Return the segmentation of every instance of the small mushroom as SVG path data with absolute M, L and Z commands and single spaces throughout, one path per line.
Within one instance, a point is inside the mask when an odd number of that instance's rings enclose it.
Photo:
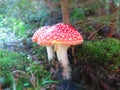
M 51 27 L 49 31 L 45 33 L 44 34 L 44 38 L 40 37 L 38 39 L 38 44 L 41 45 L 52 45 L 50 46 L 54 45 L 54 50 L 56 51 L 57 55 L 57 57 L 63 68 L 63 72 L 62 73 L 63 79 L 70 79 L 71 77 L 71 67 L 70 67 L 68 58 L 67 53 L 67 49 L 71 46 L 69 45 L 74 45 L 81 44 L 83 41 L 83 39 L 79 32 L 74 28 L 70 25 L 68 25 L 63 23 L 59 23 Z
M 38 39 L 39 38 L 46 38 L 44 36 L 47 31 L 48 33 L 48 30 L 52 27 L 50 26 L 46 26 L 42 27 L 35 32 L 32 38 L 32 41 L 35 42 L 39 42 Z M 49 61 L 55 57 L 55 52 L 54 54 L 53 46 L 46 44 L 47 42 L 42 43 L 44 44 L 39 44 L 43 46 L 45 45 L 47 50 L 48 59 Z M 46 47 L 46 45 L 47 45 L 47 46 Z

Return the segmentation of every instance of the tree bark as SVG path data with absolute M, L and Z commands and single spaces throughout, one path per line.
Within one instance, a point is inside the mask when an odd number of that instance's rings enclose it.
M 70 24 L 69 9 L 69 0 L 61 0 L 60 2 L 62 14 L 62 19 L 63 23 L 68 24 Z

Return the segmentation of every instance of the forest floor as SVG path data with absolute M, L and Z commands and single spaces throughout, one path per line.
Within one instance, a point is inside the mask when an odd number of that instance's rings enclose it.
M 18 44 L 20 40 L 18 39 L 16 35 L 12 32 L 11 31 L 11 30 L 4 28 L 0 28 L 0 38 L 1 36 L 0 41 L 0 48 L 4 49 L 5 48 L 9 49 L 7 50 L 12 50 L 13 46 L 12 48 L 12 45 L 18 45 L 16 44 L 20 45 Z
M 88 63 L 90 62 L 82 61 L 82 62 L 78 60 L 77 64 L 75 63 L 71 63 L 72 69 L 73 67 L 72 80 L 69 82 L 72 82 L 72 85 L 67 85 L 71 87 L 70 88 L 74 87 L 74 85 L 78 87 L 80 88 L 78 89 L 67 89 L 70 90 L 80 90 L 81 87 L 81 90 L 120 90 L 120 68 L 117 70 L 110 73 L 104 68 L 100 65 L 98 63 L 94 62 Z M 6 49 L 12 51 L 14 51 L 20 53 L 25 53 L 29 55 L 31 55 L 30 51 L 34 50 L 33 49 L 32 47 L 31 49 L 32 44 L 28 46 L 28 44 L 24 44 L 22 40 L 18 39 L 13 33 L 9 32 L 8 32 L 5 30 L 0 30 L 0 37 L 2 37 L 1 40 L 3 42 L 0 42 L 0 48 L 2 49 Z M 75 57 L 72 57 L 69 59 L 73 59 Z M 96 73 L 96 71 L 99 71 L 99 73 Z M 31 41 L 27 42 L 27 43 L 31 43 L 29 42 Z M 60 87 L 65 87 L 63 86 L 62 86 Z
M 11 30 L 4 28 L 0 28 L 0 38 L 1 36 L 0 41 L 0 49 L 5 50 L 3 49 L 10 51 L 12 51 L 20 53 L 27 53 L 25 54 L 29 53 L 29 49 L 28 51 L 29 46 L 28 45 L 24 45 L 23 43 L 23 39 L 22 38 L 18 38 L 13 31 L 12 33 Z

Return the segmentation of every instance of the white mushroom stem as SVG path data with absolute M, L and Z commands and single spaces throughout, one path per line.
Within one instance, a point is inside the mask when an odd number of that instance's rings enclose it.
M 46 46 L 48 58 L 49 61 L 55 57 L 55 54 L 53 46 Z
M 61 65 L 63 68 L 63 72 L 62 73 L 63 79 L 70 79 L 71 77 L 71 67 L 70 67 L 68 58 L 67 54 L 67 50 L 69 46 L 63 45 L 59 45 L 61 44 L 57 45 L 57 51 L 56 49 L 57 57 L 58 59 L 61 64 Z

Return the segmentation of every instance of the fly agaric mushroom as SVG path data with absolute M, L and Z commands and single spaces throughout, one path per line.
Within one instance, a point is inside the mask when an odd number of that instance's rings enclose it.
M 33 43 L 34 42 L 38 42 L 38 38 L 44 38 L 44 36 L 47 31 L 51 26 L 46 26 L 42 27 L 35 32 L 32 38 Z M 48 58 L 49 61 L 55 57 L 55 52 L 54 54 L 53 46 L 46 46 Z M 41 43 L 41 45 L 42 45 L 42 44 Z
M 67 54 L 67 49 L 71 46 L 69 45 L 74 45 L 81 44 L 83 41 L 83 39 L 79 32 L 74 28 L 70 25 L 65 24 L 61 23 L 59 23 L 55 25 L 50 28 L 52 30 L 46 30 L 49 31 L 43 34 L 44 37 L 39 37 L 37 43 L 40 45 L 52 45 L 50 46 L 54 45 L 54 48 L 57 54 L 57 57 L 63 68 L 63 72 L 62 73 L 63 79 L 70 79 L 71 77 L 71 73 L 70 75 L 71 70 L 71 66 L 70 68 L 68 57 Z

